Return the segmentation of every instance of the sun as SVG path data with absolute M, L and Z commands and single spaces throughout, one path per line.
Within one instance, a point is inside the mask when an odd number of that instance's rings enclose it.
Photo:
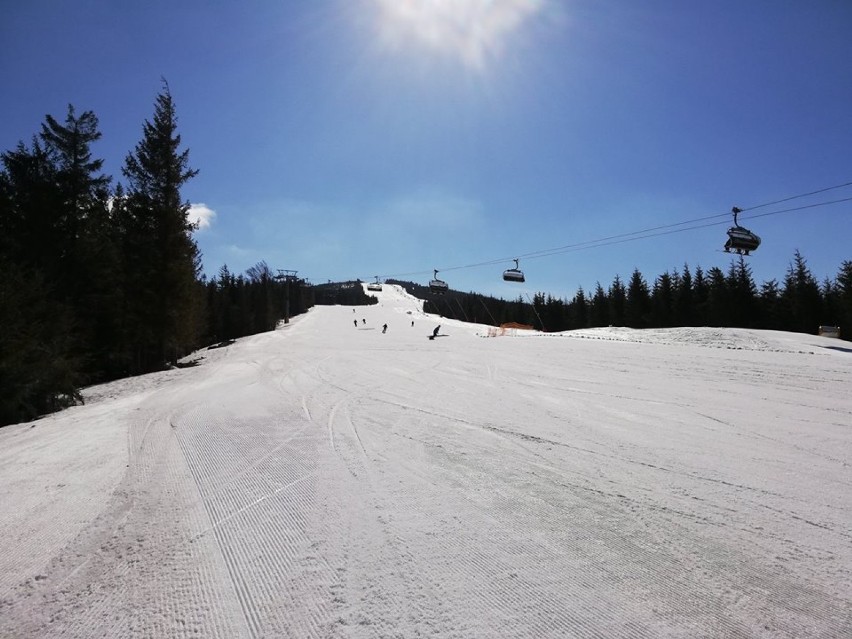
M 512 34 L 543 8 L 544 0 L 370 0 L 377 10 L 379 42 L 392 49 L 416 47 L 454 58 L 469 69 L 482 70 L 499 58 Z

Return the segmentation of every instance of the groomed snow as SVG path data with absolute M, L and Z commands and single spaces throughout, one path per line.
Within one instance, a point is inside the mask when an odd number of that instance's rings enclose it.
M 487 328 L 423 314 L 421 302 L 386 284 L 375 307 L 318 307 L 279 330 L 199 353 L 200 365 L 90 388 L 87 404 L 31 423 L 0 428 L 0 637 L 525 637 L 850 637 L 852 629 L 852 344 L 826 338 L 768 331 L 699 328 L 638 331 L 620 328 L 486 338 Z M 427 340 L 437 324 L 448 337 Z

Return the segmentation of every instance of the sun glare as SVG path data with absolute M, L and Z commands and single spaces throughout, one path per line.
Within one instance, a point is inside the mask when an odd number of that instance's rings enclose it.
M 382 44 L 393 49 L 415 46 L 457 58 L 464 66 L 476 70 L 482 70 L 499 57 L 506 45 L 507 38 L 526 21 L 542 9 L 544 0 L 371 0 L 378 10 L 379 37 Z

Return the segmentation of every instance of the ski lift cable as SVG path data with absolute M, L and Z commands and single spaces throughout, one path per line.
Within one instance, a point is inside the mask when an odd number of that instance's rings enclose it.
M 741 208 L 741 211 L 747 211 L 774 205 L 793 200 L 841 188 L 852 185 L 852 182 L 848 182 L 843 184 L 823 188 L 806 193 L 800 194 L 761 204 L 745 208 Z
M 846 202 L 852 201 L 852 197 L 848 197 L 830 201 L 817 203 L 786 209 L 751 215 L 748 219 L 758 218 L 789 212 L 802 210 Z M 751 207 L 750 210 L 759 207 Z
M 727 217 L 730 213 L 719 215 L 707 216 L 687 221 L 607 237 L 539 251 L 522 255 L 524 259 L 537 259 L 586 249 L 603 247 L 638 240 L 728 224 L 727 220 L 697 224 L 695 223 L 721 217 Z M 834 200 L 751 215 L 748 219 L 764 217 L 846 202 L 852 200 L 852 197 Z M 449 271 L 488 266 L 504 263 L 510 258 L 502 258 L 478 263 L 445 268 L 440 271 Z M 425 271 L 400 274 L 396 276 L 423 275 Z M 752 210 L 760 207 L 751 207 L 747 210 Z M 786 198 L 786 202 L 794 198 Z M 685 227 L 688 223 L 692 226 Z
M 595 248 L 617 244 L 654 237 L 727 224 L 727 221 L 721 221 L 695 225 L 688 228 L 663 230 L 638 236 L 618 239 L 602 240 L 596 244 L 579 245 L 559 250 L 555 249 L 551 253 L 541 254 L 527 259 L 535 259 L 590 248 Z M 831 201 L 795 207 L 753 215 L 749 219 L 774 215 L 792 212 L 834 204 L 850 201 L 852 201 L 852 197 Z
M 728 223 L 727 219 L 721 221 L 702 224 L 696 223 L 721 218 L 728 218 L 731 212 L 726 212 L 644 229 L 576 243 L 559 247 L 554 247 L 517 255 L 518 259 L 536 259 L 589 248 L 595 248 L 663 235 L 694 230 Z M 852 181 L 841 184 L 823 188 L 740 209 L 741 212 L 749 211 L 845 187 L 852 186 Z M 763 217 L 835 204 L 852 200 L 852 197 L 751 215 L 747 219 Z M 516 258 L 499 258 L 470 264 L 447 267 L 438 270 L 442 272 L 496 265 L 516 259 Z M 428 271 L 416 271 L 382 276 L 386 278 L 407 277 L 428 274 Z

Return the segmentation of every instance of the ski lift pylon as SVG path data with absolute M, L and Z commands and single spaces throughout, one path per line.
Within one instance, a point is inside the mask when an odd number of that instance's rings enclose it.
M 738 207 L 734 206 L 732 212 L 734 219 L 734 226 L 727 230 L 728 239 L 723 247 L 726 252 L 734 252 L 741 255 L 749 255 L 750 251 L 756 250 L 761 242 L 760 238 L 754 233 L 738 224 L 737 216 L 742 211 Z
M 519 268 L 518 259 L 514 259 L 515 264 L 515 268 L 505 270 L 503 273 L 503 280 L 513 282 L 525 282 L 524 274 Z

